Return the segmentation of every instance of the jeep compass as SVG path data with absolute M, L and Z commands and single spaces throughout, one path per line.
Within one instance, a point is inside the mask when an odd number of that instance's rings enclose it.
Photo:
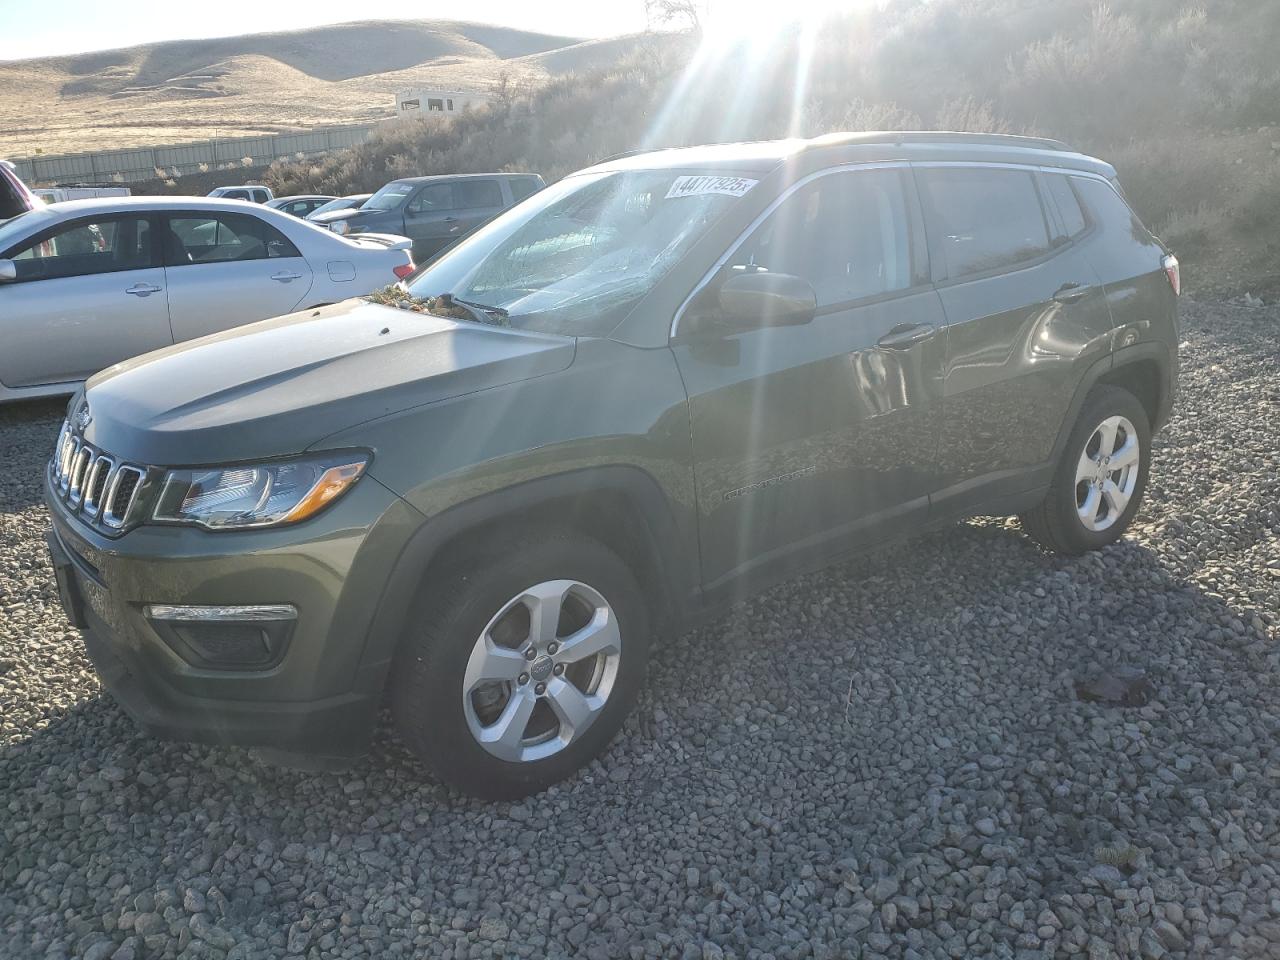
M 480 797 L 520 797 L 571 775 L 605 748 L 637 698 L 652 636 L 674 631 L 772 583 L 922 527 L 975 515 L 1014 515 L 1043 548 L 1072 555 L 1119 539 L 1140 507 L 1150 468 L 1152 435 L 1169 417 L 1176 379 L 1178 263 L 1129 209 L 1111 166 L 1053 141 L 985 135 L 921 133 L 848 135 L 634 153 L 568 176 L 494 219 L 394 291 L 244 326 L 152 353 L 99 372 L 72 400 L 46 478 L 51 550 L 62 600 L 110 692 L 151 732 L 341 763 L 366 751 L 380 705 L 388 701 L 400 736 L 443 780 Z

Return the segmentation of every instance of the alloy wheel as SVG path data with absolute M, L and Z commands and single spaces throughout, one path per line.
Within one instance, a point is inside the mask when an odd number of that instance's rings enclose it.
M 1096 532 L 1105 531 L 1118 521 L 1125 511 L 1138 483 L 1141 452 L 1138 435 L 1132 423 L 1125 416 L 1113 415 L 1102 421 L 1091 434 L 1080 456 L 1077 466 L 1075 488 L 1077 515 L 1086 529 Z
M 464 714 L 470 733 L 487 752 L 508 762 L 529 762 L 544 759 L 568 747 L 600 716 L 614 687 L 621 657 L 621 636 L 614 611 L 602 595 L 587 584 L 572 580 L 553 580 L 534 585 L 505 603 L 477 638 L 467 663 L 462 685 Z

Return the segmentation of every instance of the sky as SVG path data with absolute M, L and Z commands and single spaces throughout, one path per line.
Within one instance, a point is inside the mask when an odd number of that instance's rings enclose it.
M 0 0 L 0 61 L 116 48 L 168 40 L 203 38 L 296 29 L 323 24 L 372 19 L 449 19 L 485 22 L 558 35 L 600 37 L 644 30 L 644 0 L 468 0 L 464 3 L 421 2 L 381 0 L 223 0 L 210 2 L 127 0 Z

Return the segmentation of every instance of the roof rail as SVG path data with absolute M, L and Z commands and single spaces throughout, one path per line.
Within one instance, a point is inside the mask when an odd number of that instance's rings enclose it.
M 611 155 L 596 161 L 590 165 L 594 166 L 639 155 L 656 152 L 669 148 L 658 147 L 660 148 L 636 149 L 625 151 Z
M 833 133 L 814 138 L 814 143 L 823 145 L 842 143 L 878 143 L 897 144 L 920 143 L 959 143 L 1017 147 L 1026 147 L 1065 152 L 1076 152 L 1075 148 L 1061 141 L 1038 137 L 1004 134 L 945 131 L 872 131 L 868 132 Z

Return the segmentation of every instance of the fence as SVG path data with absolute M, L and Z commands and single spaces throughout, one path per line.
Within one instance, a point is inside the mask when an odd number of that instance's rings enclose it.
M 244 158 L 249 158 L 252 166 L 261 166 L 279 158 L 317 155 L 358 144 L 367 138 L 379 124 L 333 126 L 300 133 L 228 138 L 213 138 L 208 141 L 137 149 L 14 159 L 18 175 L 29 184 L 49 185 L 80 182 L 127 183 L 181 175 L 242 165 Z

